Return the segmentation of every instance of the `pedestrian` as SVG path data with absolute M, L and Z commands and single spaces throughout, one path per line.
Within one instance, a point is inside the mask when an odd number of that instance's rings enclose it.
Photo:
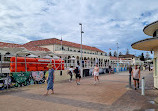
M 109 64 L 109 74 L 111 74 L 111 66 Z
M 138 86 L 137 87 L 138 88 L 139 88 L 139 84 L 140 74 L 140 70 L 137 65 L 135 65 L 135 69 L 132 70 L 132 75 L 134 82 L 135 89 L 136 91 L 136 82 Z
M 49 72 L 47 79 L 46 77 L 47 83 L 47 90 L 45 94 L 43 95 L 48 95 L 49 90 L 53 91 L 50 93 L 53 94 L 54 94 L 54 80 L 55 78 L 54 73 L 54 69 L 51 67 L 53 67 L 52 64 L 48 64 L 47 67 L 49 68 L 48 72 Z
M 96 80 L 100 81 L 99 80 L 99 68 L 97 62 L 93 70 L 93 72 L 95 83 L 93 84 L 96 84 Z
M 129 87 L 131 87 L 131 76 L 132 70 L 132 66 L 130 64 L 129 71 Z
M 74 71 L 74 72 L 76 75 L 76 81 L 77 85 L 80 85 L 80 78 L 81 80 L 80 70 L 78 66 L 77 66 Z
M 130 76 L 132 72 L 132 66 L 130 64 L 129 71 Z
M 149 71 L 151 71 L 151 68 L 149 63 Z
M 74 71 L 73 66 L 70 66 L 69 70 L 68 71 L 68 75 L 69 73 L 70 77 L 69 81 L 72 82 L 73 72 Z

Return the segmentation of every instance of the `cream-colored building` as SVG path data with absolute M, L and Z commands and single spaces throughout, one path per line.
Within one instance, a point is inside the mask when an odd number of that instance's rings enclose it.
M 74 65 L 74 66 L 80 63 L 81 57 L 81 45 L 79 44 L 67 41 L 60 40 L 55 38 L 50 38 L 52 39 L 48 39 L 33 41 L 31 41 L 23 45 L 28 46 L 40 46 L 38 47 L 46 48 L 53 52 L 55 54 L 62 57 L 65 60 L 66 66 Z M 99 65 L 99 67 L 108 67 L 110 61 L 110 57 L 108 56 L 107 56 L 106 52 L 103 51 L 95 47 L 88 46 L 84 45 L 82 45 L 82 58 L 83 62 L 82 63 L 85 69 L 86 68 L 94 67 L 94 66 L 97 62 Z
M 129 65 L 137 65 L 141 66 L 144 65 L 144 62 L 139 59 L 141 58 L 134 56 L 136 55 L 129 54 L 125 54 L 127 55 L 120 55 L 119 57 L 123 59 L 124 60 L 128 61 L 129 63 Z
M 132 47 L 132 48 L 140 50 L 151 51 L 151 52 L 154 51 L 154 62 L 153 60 L 154 64 L 154 71 L 153 75 L 154 79 L 154 87 L 157 88 L 158 88 L 158 21 L 156 21 L 150 24 L 145 27 L 144 28 L 143 30 L 146 35 L 153 36 L 153 38 L 149 38 L 136 42 L 131 45 Z

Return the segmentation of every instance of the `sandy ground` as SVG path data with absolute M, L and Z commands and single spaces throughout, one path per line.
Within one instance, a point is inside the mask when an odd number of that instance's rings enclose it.
M 146 102 L 147 100 L 145 96 L 141 96 L 140 94 L 140 90 L 135 91 L 135 90 L 127 88 L 128 82 L 128 72 L 121 72 L 123 73 L 115 74 L 105 74 L 100 76 L 100 82 L 96 83 L 95 85 L 94 82 L 93 77 L 91 77 L 85 78 L 81 80 L 81 85 L 76 85 L 75 80 L 72 83 L 67 80 L 70 77 L 66 74 L 63 76 L 58 75 L 60 74 L 56 74 L 56 79 L 57 79 L 54 86 L 55 94 L 47 96 L 42 96 L 45 92 L 46 88 L 46 84 L 34 85 L 24 87 L 20 88 L 12 89 L 7 92 L 5 91 L 1 91 L 0 96 L 0 111 L 36 111 L 34 110 L 43 111 L 48 111 L 46 110 L 53 111 L 91 111 L 95 110 L 100 111 L 131 111 L 135 110 L 142 109 L 144 105 L 149 105 L 150 107 L 150 104 Z M 143 72 L 142 71 L 143 76 L 149 76 L 152 80 L 151 76 L 153 76 L 147 71 Z M 64 78 L 64 77 L 64 76 L 68 78 Z

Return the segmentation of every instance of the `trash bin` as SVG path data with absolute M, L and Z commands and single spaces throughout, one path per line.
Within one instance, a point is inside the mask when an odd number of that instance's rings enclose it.
M 89 76 L 89 69 L 83 69 L 83 77 Z

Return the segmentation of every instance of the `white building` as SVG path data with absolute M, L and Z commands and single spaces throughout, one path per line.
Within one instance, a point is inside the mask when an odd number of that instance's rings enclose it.
M 36 46 L 49 49 L 51 51 L 55 54 L 63 57 L 65 61 L 65 63 L 69 63 L 70 66 L 70 64 L 77 65 L 79 62 L 80 64 L 81 54 L 81 45 L 76 43 L 71 42 L 62 40 L 62 41 L 58 39 L 54 38 L 50 38 L 52 39 L 47 39 L 41 40 L 31 41 L 23 45 L 29 47 Z M 103 51 L 95 47 L 88 46 L 86 45 L 82 45 L 82 50 L 83 56 L 82 54 L 83 66 L 86 68 L 90 67 L 94 67 L 95 63 L 98 63 L 99 65 L 99 67 L 108 67 L 110 59 L 109 55 L 108 57 L 106 53 L 106 52 Z M 75 59 L 75 61 L 70 61 L 73 59 Z

